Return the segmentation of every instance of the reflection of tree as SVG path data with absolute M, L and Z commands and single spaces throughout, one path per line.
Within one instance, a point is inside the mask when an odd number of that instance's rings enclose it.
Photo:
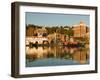
M 35 61 L 38 59 L 37 56 L 37 54 L 32 54 L 34 55 L 26 55 L 26 60 L 27 58 L 30 62 Z
M 54 58 L 54 54 L 52 53 L 48 53 L 46 57 L 49 58 Z
M 53 58 L 60 59 L 64 59 L 69 60 L 70 59 L 74 61 L 74 60 L 80 63 L 84 62 L 85 64 L 88 58 L 89 60 L 89 49 L 85 48 L 70 48 L 62 46 L 50 46 L 52 47 L 47 46 L 43 46 L 42 50 L 43 49 L 43 51 L 42 51 L 43 53 L 38 53 L 40 52 L 36 53 L 38 51 L 36 51 L 37 50 L 39 49 L 37 48 L 33 48 L 36 49 L 36 50 L 35 49 L 35 53 L 34 54 L 34 50 L 32 54 L 27 54 L 26 57 L 28 59 L 31 61 L 33 60 L 34 61 L 40 59 L 46 59 Z

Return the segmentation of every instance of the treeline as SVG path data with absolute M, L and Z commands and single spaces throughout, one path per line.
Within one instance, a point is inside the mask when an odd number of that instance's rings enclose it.
M 27 25 L 26 24 L 26 29 L 30 28 L 28 27 L 33 27 L 31 28 L 36 29 L 45 27 L 45 29 L 46 29 L 48 34 L 52 34 L 56 32 L 57 33 L 63 34 L 67 34 L 69 36 L 73 36 L 73 27 L 67 26 L 68 25 L 64 26 L 42 26 L 31 24 Z

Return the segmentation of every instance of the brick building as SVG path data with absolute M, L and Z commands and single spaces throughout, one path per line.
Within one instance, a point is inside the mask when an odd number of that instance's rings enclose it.
M 78 25 L 74 25 L 73 28 L 74 33 L 74 37 L 78 37 L 76 38 L 83 37 L 84 38 L 85 37 L 88 32 L 89 34 L 89 27 L 87 27 L 87 25 L 83 22 L 81 21 Z

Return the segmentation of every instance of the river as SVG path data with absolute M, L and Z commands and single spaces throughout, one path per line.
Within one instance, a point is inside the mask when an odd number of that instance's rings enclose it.
M 81 48 L 75 48 L 75 47 L 73 48 L 69 47 L 71 48 L 64 46 L 42 46 L 32 47 L 26 46 L 26 67 L 36 67 L 51 66 L 60 66 L 64 65 L 62 66 L 67 65 L 65 66 L 72 65 L 82 65 L 89 64 L 89 53 L 90 55 L 89 51 L 89 48 L 79 47 Z

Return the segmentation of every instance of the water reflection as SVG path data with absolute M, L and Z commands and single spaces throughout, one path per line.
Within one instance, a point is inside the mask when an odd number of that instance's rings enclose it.
M 27 46 L 26 49 L 26 67 L 30 67 L 41 66 L 49 66 L 64 65 L 69 65 L 84 64 L 89 64 L 89 49 L 87 48 L 70 48 L 63 46 L 41 46 L 33 47 L 31 48 Z

